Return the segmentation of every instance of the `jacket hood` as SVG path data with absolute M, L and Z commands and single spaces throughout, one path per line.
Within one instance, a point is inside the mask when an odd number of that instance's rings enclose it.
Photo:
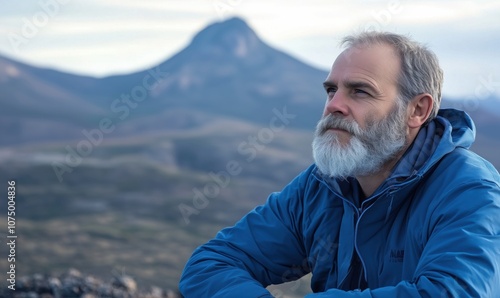
M 469 149 L 475 140 L 476 129 L 472 119 L 466 112 L 455 109 L 440 109 L 436 118 L 431 122 L 436 124 L 436 130 L 441 136 L 438 144 L 434 151 L 427 161 L 418 171 L 419 174 L 423 174 L 426 171 L 445 155 L 449 153 L 458 147 Z
M 474 142 L 476 133 L 476 129 L 472 119 L 466 112 L 460 110 L 452 109 L 440 109 L 437 117 L 434 121 L 438 121 L 447 127 L 451 125 L 452 130 L 445 134 L 448 138 L 448 142 L 452 144 L 457 147 L 469 148 Z

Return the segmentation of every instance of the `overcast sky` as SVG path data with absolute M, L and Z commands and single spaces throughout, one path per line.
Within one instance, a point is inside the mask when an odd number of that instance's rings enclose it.
M 156 65 L 178 52 L 189 43 L 194 34 L 209 24 L 234 16 L 242 16 L 265 42 L 302 60 L 321 69 L 328 70 L 339 52 L 338 43 L 342 36 L 365 29 L 375 29 L 407 34 L 429 46 L 438 55 L 445 73 L 444 94 L 449 96 L 472 97 L 486 97 L 493 94 L 500 96 L 500 0 L 461 1 L 442 0 L 438 1 L 418 0 L 290 0 L 286 1 L 270 0 L 46 0 L 26 0 L 20 1 L 0 0 L 0 54 L 34 65 L 53 68 L 68 72 L 101 77 L 106 75 L 128 73 Z

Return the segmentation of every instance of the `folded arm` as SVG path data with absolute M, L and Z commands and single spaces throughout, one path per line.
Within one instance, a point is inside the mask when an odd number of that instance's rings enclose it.
M 269 291 L 264 288 L 271 284 L 279 284 L 291 280 L 291 276 L 298 278 L 297 274 L 290 274 L 295 266 L 300 266 L 306 256 L 301 239 L 299 224 L 295 221 L 301 217 L 300 210 L 297 206 L 301 202 L 296 182 L 291 182 L 281 193 L 272 193 L 265 205 L 255 208 L 232 227 L 224 229 L 218 233 L 216 237 L 196 250 L 186 265 L 180 281 L 180 289 L 185 297 L 241 297 L 272 297 Z

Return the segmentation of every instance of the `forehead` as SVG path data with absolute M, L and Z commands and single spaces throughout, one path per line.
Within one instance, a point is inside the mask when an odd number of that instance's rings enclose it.
M 372 44 L 368 45 L 361 45 L 346 49 L 338 56 L 333 65 L 329 75 L 326 81 L 332 81 L 339 84 L 343 81 L 358 80 L 370 82 L 377 85 L 384 84 L 397 84 L 397 80 L 399 75 L 401 64 L 400 59 L 393 47 L 386 44 Z

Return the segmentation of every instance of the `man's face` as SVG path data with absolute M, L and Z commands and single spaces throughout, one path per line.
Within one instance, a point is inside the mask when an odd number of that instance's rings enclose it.
M 363 48 L 352 48 L 345 51 L 339 56 L 333 65 L 331 71 L 324 84 L 328 96 L 322 120 L 318 124 L 313 145 L 313 153 L 316 163 L 322 172 L 330 176 L 339 177 L 366 175 L 374 173 L 401 151 L 406 142 L 407 129 L 406 120 L 406 105 L 399 101 L 397 83 L 400 65 L 399 59 L 391 47 L 387 45 L 371 45 Z

